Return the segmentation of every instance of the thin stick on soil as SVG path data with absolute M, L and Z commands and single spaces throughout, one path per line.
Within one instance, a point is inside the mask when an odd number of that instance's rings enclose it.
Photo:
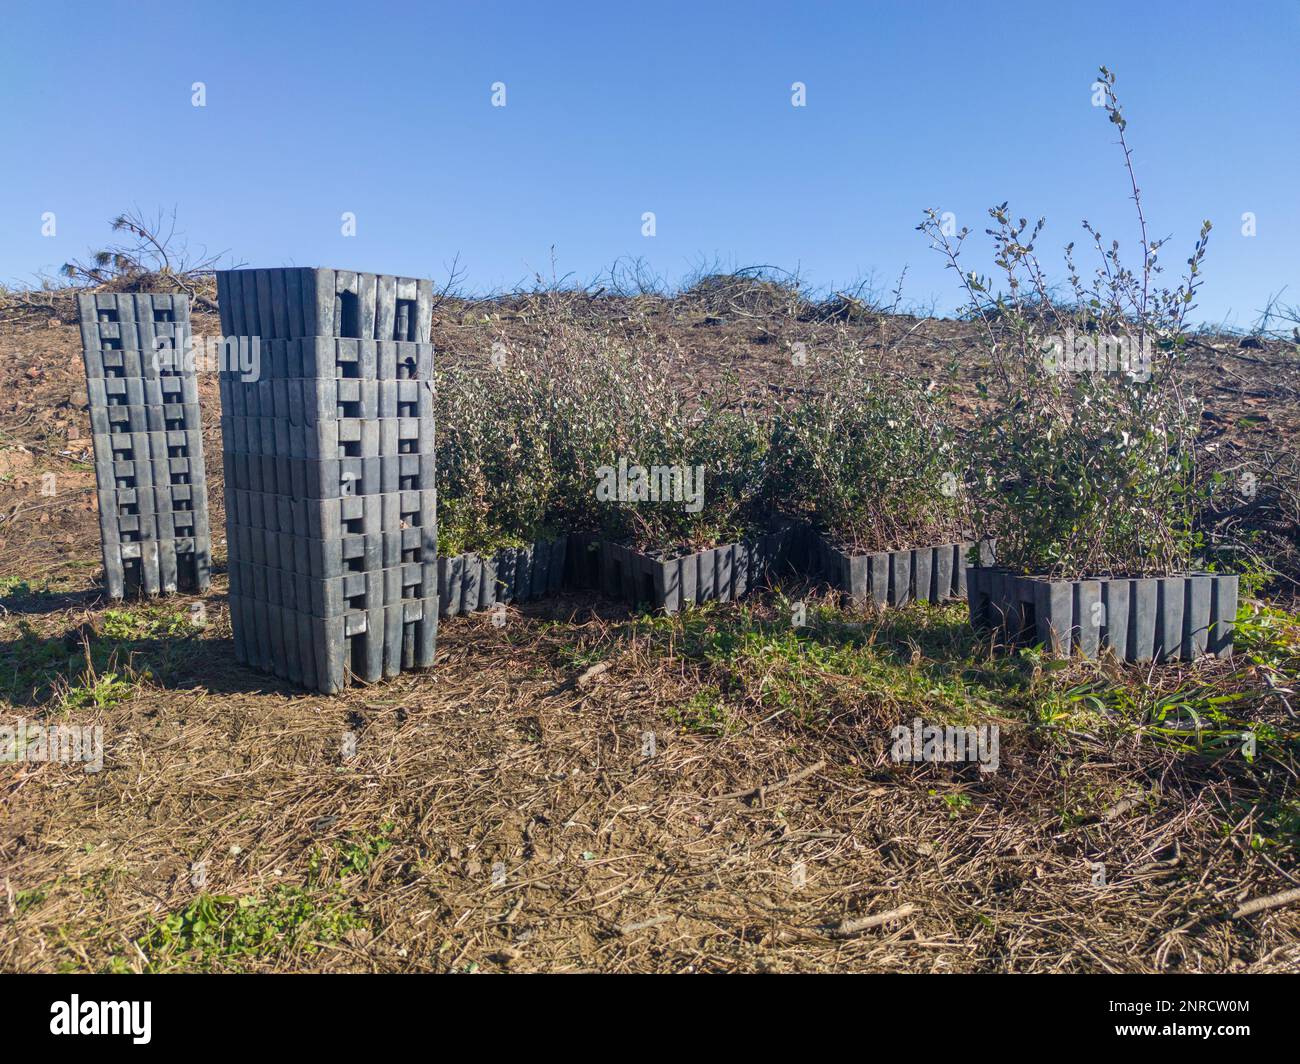
M 881 926 L 892 921 L 904 918 L 915 912 L 917 907 L 910 902 L 889 911 L 864 917 L 844 920 L 830 932 L 835 937 L 846 937 Z
M 1239 919 L 1295 902 L 1300 900 L 1300 887 L 1254 899 L 1242 905 L 1232 913 L 1232 919 Z
M 757 797 L 761 798 L 767 793 L 781 789 L 798 782 L 819 771 L 825 767 L 826 763 L 823 759 L 808 767 L 770 784 L 756 786 L 748 789 L 732 792 L 718 796 L 714 800 L 719 801 L 737 799 L 743 800 L 752 797 Z

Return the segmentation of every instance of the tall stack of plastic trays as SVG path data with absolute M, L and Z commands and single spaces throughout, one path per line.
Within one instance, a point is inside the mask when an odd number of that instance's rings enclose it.
M 223 332 L 245 344 L 252 354 L 220 372 L 231 614 L 238 660 L 308 688 L 335 694 L 353 678 L 369 682 L 434 663 L 438 608 L 431 325 L 432 287 L 428 281 L 329 269 L 286 268 L 221 271 L 216 274 Z
M 80 295 L 78 301 L 94 452 L 106 589 L 113 599 L 139 593 L 150 595 L 179 591 L 200 592 L 208 587 L 211 571 L 211 550 L 197 385 L 190 344 L 190 299 L 184 294 L 111 293 Z

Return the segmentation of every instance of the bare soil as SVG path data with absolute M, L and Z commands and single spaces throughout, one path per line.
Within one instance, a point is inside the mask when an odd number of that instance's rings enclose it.
M 304 694 L 235 665 L 221 572 L 203 601 L 202 626 L 178 636 L 109 637 L 111 607 L 100 594 L 97 518 L 79 334 L 66 315 L 20 313 L 0 320 L 0 674 L 0 725 L 22 719 L 104 726 L 104 770 L 49 763 L 0 764 L 0 970 L 182 969 L 368 971 L 1300 971 L 1300 903 L 1233 919 L 1240 903 L 1297 887 L 1296 676 L 1246 659 L 1152 672 L 1076 662 L 1060 672 L 994 653 L 965 630 L 960 606 L 878 618 L 827 613 L 804 645 L 805 672 L 762 642 L 780 623 L 782 600 L 766 597 L 683 621 L 646 622 L 591 596 L 572 595 L 510 613 L 501 627 L 482 616 L 444 623 L 436 669 L 330 698 Z M 613 307 L 576 298 L 563 309 L 571 322 L 660 345 L 688 379 L 734 375 L 747 402 L 766 403 L 790 386 L 790 345 L 857 341 L 902 372 L 979 374 L 973 330 L 961 322 L 888 317 L 828 324 L 630 300 Z M 1192 356 L 1212 438 L 1222 450 L 1300 449 L 1300 365 L 1291 346 L 1221 337 L 1200 340 Z M 1184 750 L 1103 714 L 1052 725 L 1043 707 L 1076 707 L 1069 693 L 1100 683 L 1148 706 L 1164 694 L 1208 688 L 1242 694 L 1251 715 L 1293 737 L 1255 764 L 1217 750 Z M 892 723 L 972 705 L 1003 730 L 1001 770 L 891 763 L 886 739 Z M 313 914 L 304 933 L 287 916 L 250 950 L 224 938 L 204 947 L 190 920 L 178 947 L 156 928 L 206 894 L 259 903 L 301 890 Z M 443 307 L 434 338 L 441 358 L 486 359 L 492 343 L 534 340 L 547 308 L 505 302 Z M 200 383 L 214 544 L 224 560 L 219 408 L 215 376 Z M 78 704 L 65 697 L 113 673 L 130 687 L 125 696 Z M 904 909 L 882 925 L 839 935 L 841 921 Z M 54 685 L 24 691 L 34 658 L 50 665 Z M 701 694 L 726 708 L 722 725 L 700 712 Z M 162 605 L 184 617 L 195 600 L 183 596 Z M 216 334 L 216 317 L 196 314 L 197 332 Z M 825 662 L 842 645 L 854 648 L 852 661 Z M 343 923 L 313 922 L 320 913 L 346 913 Z

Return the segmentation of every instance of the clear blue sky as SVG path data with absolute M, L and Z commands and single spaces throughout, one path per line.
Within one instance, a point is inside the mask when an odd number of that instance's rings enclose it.
M 126 207 L 174 209 L 190 241 L 254 265 L 335 265 L 440 278 L 458 252 L 473 291 L 513 285 L 551 267 L 587 279 L 622 256 L 640 256 L 674 280 L 704 259 L 798 268 L 820 288 L 873 272 L 886 290 L 905 264 L 909 299 L 956 306 L 954 279 L 913 228 L 927 205 L 950 211 L 980 234 L 978 265 L 988 266 L 984 208 L 1007 198 L 1018 214 L 1048 216 L 1047 247 L 1077 238 L 1083 216 L 1130 246 L 1135 234 L 1113 130 L 1088 99 L 1097 64 L 1117 70 L 1153 234 L 1173 236 L 1167 262 L 1180 266 L 1204 216 L 1215 221 L 1199 318 L 1249 324 L 1272 290 L 1300 304 L 1300 2 L 894 3 L 532 3 L 261 2 L 5 3 L 0 34 L 0 281 L 23 280 L 105 241 L 108 219 Z M 807 84 L 807 107 L 791 107 L 791 84 Z M 206 82 L 207 107 L 191 106 L 191 84 Z M 340 235 L 342 212 L 356 213 L 357 236 Z M 55 212 L 57 236 L 41 237 L 41 215 Z M 507 107 L 491 106 L 491 85 L 505 82 Z M 1241 235 L 1241 214 L 1256 214 L 1257 236 Z M 644 211 L 655 212 L 657 235 L 641 236 Z

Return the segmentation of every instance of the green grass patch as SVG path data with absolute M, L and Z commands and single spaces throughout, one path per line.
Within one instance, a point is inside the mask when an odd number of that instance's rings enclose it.
M 108 609 L 102 616 L 102 631 L 105 638 L 122 642 L 131 641 L 185 638 L 196 634 L 200 629 L 194 624 L 189 611 L 156 605 L 145 605 L 136 607 Z
M 370 929 L 370 922 L 356 901 L 347 896 L 346 880 L 373 872 L 394 844 L 395 823 L 387 820 L 371 833 L 352 832 L 331 844 L 314 846 L 310 853 L 304 886 L 281 884 L 268 891 L 240 897 L 202 894 L 187 906 L 154 922 L 135 944 L 148 960 L 147 971 L 175 971 L 241 970 L 252 960 L 269 962 L 298 953 L 311 954 L 340 939 L 351 930 Z M 127 969 L 126 958 L 116 957 L 109 967 Z
M 48 700 L 57 682 L 76 676 L 84 665 L 84 657 L 81 652 L 72 648 L 61 638 L 43 637 L 28 620 L 18 620 L 18 637 L 0 645 L 0 695 L 8 702 L 42 702 Z
M 14 605 L 20 606 L 27 602 L 50 596 L 55 593 L 49 588 L 48 582 L 43 586 L 35 586 L 26 579 L 15 576 L 0 578 L 0 599 L 10 600 Z
M 992 718 L 1022 722 L 1050 735 L 1082 731 L 1104 734 L 1141 732 L 1143 740 L 1199 756 L 1256 758 L 1296 751 L 1300 732 L 1280 722 L 1270 699 L 1287 698 L 1300 707 L 1300 618 L 1277 610 L 1243 611 L 1238 628 L 1237 663 L 1248 667 L 1226 673 L 1214 666 L 1192 672 L 1175 688 L 1149 682 L 1148 669 L 1054 660 L 1035 647 L 990 654 L 987 642 L 969 628 L 962 603 L 938 607 L 919 605 L 864 617 L 825 602 L 806 608 L 803 625 L 794 625 L 792 604 L 779 597 L 772 606 L 708 607 L 673 617 L 641 615 L 628 622 L 634 635 L 648 641 L 654 651 L 698 666 L 701 689 L 668 712 L 674 723 L 691 732 L 723 734 L 756 714 L 815 729 L 837 715 L 870 711 L 875 723 L 919 717 L 934 724 L 971 724 Z
M 369 927 L 369 923 L 351 901 L 285 884 L 260 894 L 239 897 L 203 894 L 181 910 L 169 914 L 156 922 L 135 944 L 147 960 L 147 972 L 186 970 L 240 969 L 251 960 L 271 961 L 300 952 L 310 954 L 341 939 L 350 930 Z M 125 967 L 125 959 L 118 957 L 109 967 L 119 970 Z
M 669 708 L 667 713 L 670 720 L 683 731 L 695 734 L 723 735 L 735 730 L 733 710 L 724 702 L 717 687 L 710 685 L 698 691 L 686 702 Z
M 65 710 L 91 709 L 107 709 L 131 697 L 135 690 L 134 684 L 113 672 L 109 672 L 101 675 L 91 676 L 85 673 L 77 685 L 69 688 L 64 694 L 61 703 Z
M 755 608 L 704 609 L 674 618 L 643 616 L 633 620 L 638 631 L 663 653 L 682 657 L 700 666 L 706 678 L 701 691 L 669 714 L 689 730 L 724 732 L 735 723 L 726 706 L 743 707 L 764 716 L 778 715 L 808 727 L 821 727 L 832 713 L 856 706 L 870 706 L 939 723 L 969 723 L 1005 711 L 1002 702 L 1009 696 L 1026 699 L 1029 670 L 1019 656 L 992 663 L 977 658 L 978 643 L 958 629 L 959 607 L 899 612 L 881 621 L 863 619 L 826 604 L 806 610 L 806 624 L 796 626 L 786 619 L 793 614 L 779 602 L 774 616 L 761 614 Z
M 338 876 L 341 880 L 352 875 L 359 875 L 368 873 L 381 857 L 394 844 L 390 837 L 395 828 L 393 822 L 384 822 L 376 833 L 351 837 L 337 845 L 339 861 Z M 320 866 L 318 862 L 313 869 L 319 875 Z
M 201 631 L 187 609 L 152 604 L 108 609 L 99 615 L 97 635 L 89 627 L 57 634 L 43 634 L 29 619 L 16 618 L 17 637 L 0 644 L 0 698 L 12 703 L 54 705 L 67 709 L 93 707 L 106 708 L 127 698 L 140 680 L 152 678 L 164 679 L 193 662 L 193 649 L 189 641 Z M 89 635 L 88 646 L 80 641 Z

